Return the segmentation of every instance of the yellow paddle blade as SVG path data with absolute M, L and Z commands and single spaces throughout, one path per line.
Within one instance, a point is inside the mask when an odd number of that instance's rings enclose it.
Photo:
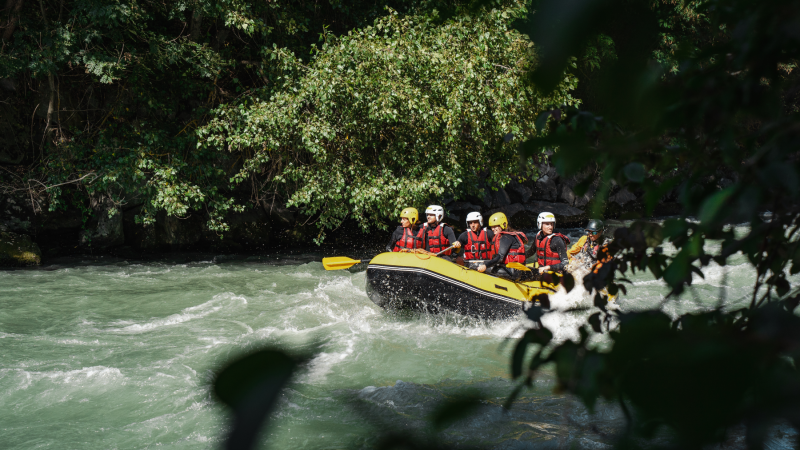
M 328 270 L 338 270 L 347 269 L 352 266 L 361 262 L 361 260 L 356 260 L 346 257 L 332 257 L 328 258 L 323 258 L 322 262 L 325 269 Z
M 512 262 L 507 264 L 506 263 L 506 267 L 518 270 L 527 271 L 531 271 L 531 269 L 520 263 Z

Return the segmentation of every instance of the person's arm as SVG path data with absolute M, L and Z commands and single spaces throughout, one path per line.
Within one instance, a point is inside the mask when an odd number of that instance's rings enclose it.
M 485 263 L 488 268 L 500 263 L 505 260 L 513 244 L 513 242 L 517 239 L 512 236 L 506 235 L 502 235 L 500 238 L 499 251 L 494 255 L 492 259 Z
M 581 251 L 583 246 L 588 238 L 588 236 L 584 235 L 569 249 L 568 254 L 568 258 L 571 259 Z
M 390 240 L 386 247 L 386 251 L 388 252 L 392 252 L 396 242 L 401 238 L 403 234 L 403 230 L 401 226 L 392 233 Z
M 468 243 L 468 231 L 465 231 L 459 236 L 457 240 L 461 243 L 461 246 L 465 248 Z
M 452 253 L 458 253 L 460 247 L 460 242 L 457 238 L 456 240 L 455 234 L 452 228 L 448 226 L 444 226 L 443 233 L 445 237 L 450 243 L 450 245 L 454 245 L 457 241 L 459 244 L 453 251 Z
M 558 254 L 561 262 L 550 266 L 550 270 L 557 271 L 563 271 L 567 267 L 568 263 L 568 258 L 567 254 L 566 245 L 562 238 L 557 236 L 553 238 L 552 237 L 550 246 L 552 250 Z
M 537 236 L 533 236 L 532 242 L 530 246 L 526 251 L 526 259 L 532 257 L 536 258 L 538 257 L 537 252 Z

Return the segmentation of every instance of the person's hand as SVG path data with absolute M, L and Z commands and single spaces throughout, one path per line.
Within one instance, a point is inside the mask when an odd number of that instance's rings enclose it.
M 550 268 L 549 266 L 543 266 L 545 267 L 541 267 L 538 269 L 540 274 L 542 274 Z
M 479 266 L 477 270 L 479 271 L 477 272 L 483 273 L 485 272 L 487 268 L 486 266 L 482 264 L 482 265 Z
M 458 241 L 456 241 L 452 244 L 455 249 L 459 249 L 461 247 L 461 243 Z

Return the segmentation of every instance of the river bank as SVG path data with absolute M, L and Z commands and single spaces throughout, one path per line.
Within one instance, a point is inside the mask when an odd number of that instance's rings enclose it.
M 169 217 L 162 210 L 154 224 L 147 226 L 137 222 L 136 216 L 141 213 L 142 204 L 134 202 L 121 205 L 118 213 L 110 213 L 109 206 L 100 202 L 89 210 L 72 205 L 63 210 L 47 211 L 21 193 L 0 198 L 0 267 L 37 265 L 54 258 L 73 255 L 103 255 L 137 259 L 150 259 L 173 252 L 203 252 L 231 254 L 254 254 L 258 252 L 310 246 L 318 231 L 313 219 L 305 216 L 296 208 L 284 208 L 280 202 L 254 204 L 241 213 L 232 212 L 225 217 L 231 229 L 221 235 L 210 230 L 204 225 L 208 219 L 204 213 L 196 211 L 184 218 Z M 595 186 L 579 197 L 574 190 L 582 177 L 562 178 L 552 166 L 543 165 L 538 168 L 539 175 L 535 180 L 515 181 L 496 191 L 487 189 L 483 197 L 469 196 L 460 199 L 446 198 L 437 201 L 445 206 L 447 213 L 445 221 L 458 230 L 464 229 L 464 221 L 468 212 L 479 211 L 486 217 L 497 211 L 503 211 L 517 228 L 529 228 L 535 225 L 536 216 L 543 211 L 554 212 L 560 227 L 581 227 L 588 218 L 587 211 L 596 190 Z M 377 250 L 384 245 L 382 231 L 366 235 L 353 224 L 348 223 L 329 234 L 326 242 L 340 248 Z M 613 187 L 607 203 L 605 218 L 622 218 L 644 211 L 642 194 Z M 681 210 L 676 198 L 679 192 L 675 189 L 663 197 L 655 211 L 656 215 L 676 214 Z M 393 227 L 394 223 L 388 220 L 387 225 Z M 247 205 L 246 198 L 239 202 Z M 721 185 L 729 181 L 722 178 Z

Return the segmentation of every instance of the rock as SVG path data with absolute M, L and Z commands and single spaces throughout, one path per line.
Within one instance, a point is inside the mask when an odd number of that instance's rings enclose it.
M 488 211 L 484 217 L 484 224 L 491 215 L 497 212 L 503 212 L 510 221 L 511 221 L 514 216 L 521 212 L 526 211 L 526 207 L 518 202 L 513 204 L 507 205 Z
M 29 236 L 7 232 L 0 232 L 0 267 L 34 266 L 41 264 L 41 252 L 37 244 L 32 241 Z
M 522 204 L 527 203 L 533 195 L 533 191 L 529 187 L 522 184 L 517 181 L 512 179 L 512 180 L 507 187 L 508 190 L 513 192 L 519 196 Z
M 556 216 L 557 226 L 582 226 L 586 218 L 584 211 L 570 205 L 563 203 L 557 203 L 538 201 L 533 201 L 524 205 L 526 210 L 536 217 L 542 212 L 551 212 Z
M 615 194 L 609 197 L 609 203 L 616 203 L 623 207 L 627 202 L 636 201 L 636 196 L 629 191 L 625 187 Z
M 538 199 L 548 201 L 555 201 L 558 197 L 559 193 L 554 178 L 548 175 L 544 175 L 535 182 L 532 197 Z
M 448 206 L 448 210 L 455 212 L 458 211 L 466 211 L 470 212 L 475 211 L 481 211 L 481 207 L 473 204 L 469 202 L 455 202 Z
M 570 186 L 564 184 L 560 186 L 559 192 L 558 199 L 565 203 L 569 205 L 574 205 L 577 198 L 575 194 L 572 190 Z
M 173 248 L 184 248 L 190 246 L 199 242 L 202 236 L 203 227 L 201 221 L 193 216 L 183 219 L 173 216 L 167 216 L 165 217 L 159 217 L 155 225 L 159 230 L 158 236 L 161 244 L 167 245 Z
M 80 245 L 97 249 L 106 249 L 121 246 L 125 242 L 122 218 L 123 214 L 117 210 L 110 218 L 108 211 L 105 210 L 95 211 L 95 216 L 89 223 L 87 228 L 80 233 Z
M 492 193 L 493 201 L 493 207 L 501 207 L 511 205 L 511 200 L 508 194 L 504 189 L 500 188 Z
M 286 226 L 293 226 L 295 223 L 295 217 L 294 213 L 277 202 L 271 203 L 264 201 L 262 203 L 263 208 L 270 218 L 278 224 Z

